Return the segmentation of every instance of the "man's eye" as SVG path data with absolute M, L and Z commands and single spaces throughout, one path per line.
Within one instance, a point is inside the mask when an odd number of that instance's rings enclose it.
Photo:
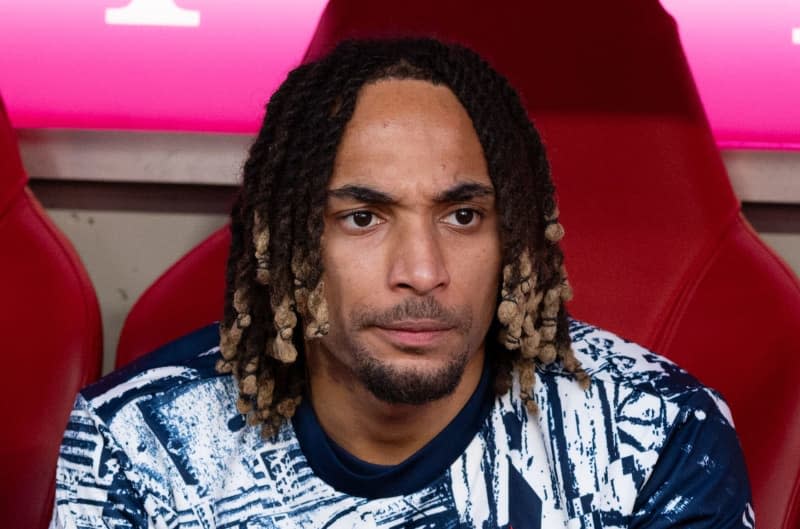
M 446 221 L 451 224 L 464 227 L 476 224 L 480 219 L 480 213 L 474 209 L 468 208 L 462 208 L 452 212 L 447 216 Z
M 355 211 L 344 217 L 345 223 L 351 227 L 361 228 L 365 228 L 378 224 L 378 219 L 372 212 L 366 211 Z

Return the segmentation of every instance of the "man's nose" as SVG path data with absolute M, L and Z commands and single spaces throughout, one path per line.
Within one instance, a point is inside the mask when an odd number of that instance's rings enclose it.
M 440 236 L 437 231 L 435 226 L 404 226 L 394 237 L 393 251 L 390 256 L 389 281 L 392 289 L 404 289 L 409 290 L 418 295 L 428 295 L 438 289 L 446 287 L 449 283 L 450 279 Z

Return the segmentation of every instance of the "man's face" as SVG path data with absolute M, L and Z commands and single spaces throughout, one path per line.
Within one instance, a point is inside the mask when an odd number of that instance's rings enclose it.
M 381 400 L 391 403 L 419 404 L 441 398 L 454 390 L 468 366 L 481 366 L 484 341 L 495 310 L 501 255 L 494 191 L 480 143 L 467 112 L 448 88 L 416 80 L 383 80 L 363 87 L 339 147 L 329 186 L 322 243 L 326 300 L 330 311 L 330 332 L 319 343 L 329 356 Z

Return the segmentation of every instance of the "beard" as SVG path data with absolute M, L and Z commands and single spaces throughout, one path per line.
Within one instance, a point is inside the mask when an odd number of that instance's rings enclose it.
M 403 303 L 384 311 L 360 307 L 352 311 L 350 332 L 345 332 L 344 345 L 351 357 L 350 368 L 356 379 L 378 399 L 389 404 L 421 405 L 450 395 L 457 387 L 462 378 L 470 356 L 469 346 L 465 344 L 450 355 L 446 362 L 432 369 L 403 368 L 374 356 L 366 345 L 357 340 L 358 331 L 369 327 L 385 325 L 395 321 L 409 319 L 427 319 L 439 321 L 453 327 L 460 336 L 467 337 L 472 326 L 472 316 L 469 309 L 447 309 L 431 297 L 419 299 L 408 299 Z M 417 348 L 403 348 L 406 353 L 423 355 L 425 351 Z
M 419 405 L 437 400 L 453 393 L 461 380 L 469 357 L 467 350 L 461 351 L 442 366 L 432 371 L 427 371 L 397 368 L 388 362 L 378 360 L 367 351 L 357 348 L 352 350 L 354 363 L 352 369 L 355 376 L 376 398 L 389 404 L 400 404 Z

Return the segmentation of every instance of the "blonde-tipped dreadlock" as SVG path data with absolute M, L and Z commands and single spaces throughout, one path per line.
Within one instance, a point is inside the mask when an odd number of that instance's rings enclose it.
M 557 344 L 556 339 L 559 321 L 558 316 L 564 302 L 571 298 L 572 292 L 567 280 L 566 271 L 562 264 L 558 269 L 557 285 L 545 290 L 539 286 L 528 249 L 522 252 L 516 265 L 509 264 L 504 267 L 501 291 L 501 302 L 497 310 L 497 317 L 502 326 L 497 339 L 510 351 L 520 350 L 514 363 L 520 378 L 521 398 L 530 412 L 535 413 L 539 408 L 533 400 L 534 373 L 536 364 L 548 365 L 560 359 L 565 368 L 574 375 L 584 387 L 588 382 L 588 377 L 578 362 L 570 345 Z M 565 230 L 557 223 L 557 213 L 548 218 L 556 220 L 554 224 L 557 228 L 549 232 L 561 239 Z M 545 237 L 552 243 L 558 242 L 549 236 Z
M 268 256 L 269 232 L 268 226 L 261 220 L 260 215 L 257 210 L 253 215 L 254 220 L 253 223 L 255 229 L 253 233 L 253 244 L 255 248 L 256 272 L 256 280 L 262 285 L 269 285 L 269 279 Z
M 273 307 L 275 328 L 277 333 L 266 353 L 282 363 L 291 363 L 295 361 L 298 353 L 292 342 L 293 333 L 298 320 L 297 316 L 292 307 L 288 296 L 285 296 L 278 307 Z
M 519 375 L 521 395 L 529 411 L 536 412 L 533 389 L 537 365 L 558 361 L 584 385 L 588 379 L 571 350 L 565 302 L 571 297 L 558 241 L 564 236 L 554 198 L 555 192 L 541 140 L 517 96 L 506 80 L 471 50 L 429 39 L 400 39 L 376 41 L 348 41 L 340 44 L 328 56 L 295 69 L 268 102 L 266 117 L 243 169 L 243 185 L 231 213 L 231 246 L 226 275 L 225 311 L 221 324 L 219 372 L 233 374 L 239 385 L 238 409 L 253 424 L 261 424 L 265 437 L 273 434 L 295 413 L 306 384 L 305 342 L 325 336 L 329 327 L 320 248 L 326 192 L 341 137 L 353 113 L 359 91 L 366 84 L 386 79 L 416 79 L 447 86 L 463 105 L 471 119 L 483 149 L 496 198 L 502 246 L 502 284 L 494 327 L 500 330 L 498 347 L 487 346 L 487 358 L 495 374 L 495 388 L 500 394 L 509 390 L 514 369 Z
M 320 338 L 326 334 L 329 326 L 327 305 L 323 295 L 324 283 L 321 279 L 310 293 L 303 285 L 303 272 L 308 266 L 296 260 L 295 270 L 300 277 L 295 276 L 294 284 L 300 287 L 293 290 L 293 300 L 286 294 L 278 304 L 271 304 L 274 328 L 266 342 L 263 355 L 251 355 L 244 365 L 240 362 L 236 364 L 235 359 L 245 331 L 251 324 L 250 306 L 245 289 L 239 288 L 234 292 L 233 307 L 236 314 L 233 324 L 229 327 L 221 325 L 221 353 L 223 357 L 217 364 L 217 370 L 224 373 L 233 372 L 238 379 L 240 396 L 237 402 L 238 412 L 247 415 L 248 424 L 255 425 L 261 423 L 265 438 L 274 435 L 284 421 L 292 417 L 302 398 L 300 394 L 287 395 L 280 399 L 275 398 L 276 381 L 274 375 L 281 367 L 294 364 L 299 356 L 294 339 L 298 318 L 297 307 L 300 307 L 306 322 L 306 339 Z M 269 270 L 260 264 L 268 262 L 268 253 L 263 245 L 268 236 L 268 227 L 255 215 L 255 224 L 261 228 L 253 238 L 257 266 L 255 272 L 257 282 L 265 286 L 263 279 L 269 276 Z M 274 360 L 271 367 L 259 368 L 262 364 L 268 364 L 268 359 Z

